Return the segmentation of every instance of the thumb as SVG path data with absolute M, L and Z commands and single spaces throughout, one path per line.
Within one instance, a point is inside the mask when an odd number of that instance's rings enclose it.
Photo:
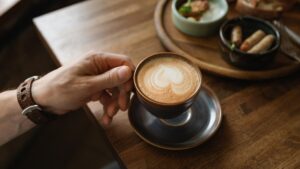
M 101 90 L 109 88 L 113 88 L 119 86 L 127 81 L 131 78 L 132 74 L 132 70 L 127 66 L 119 66 L 121 67 L 116 67 L 102 74 L 98 75 L 94 77 L 94 83 L 97 90 Z

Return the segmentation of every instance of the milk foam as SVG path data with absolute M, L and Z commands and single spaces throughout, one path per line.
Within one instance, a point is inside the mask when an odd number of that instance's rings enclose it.
M 183 72 L 181 72 L 181 70 L 173 66 L 169 65 L 159 65 L 156 71 L 152 72 L 152 74 L 150 74 L 150 78 L 146 76 L 144 77 L 144 81 L 146 81 L 149 79 L 150 79 L 149 83 L 156 89 L 158 90 L 162 90 L 168 87 L 171 87 L 172 91 L 177 94 L 184 93 L 185 91 L 185 90 L 180 88 L 180 86 L 184 81 Z
M 186 62 L 182 60 L 177 58 L 172 58 L 164 57 L 162 58 L 157 58 L 150 61 L 144 65 L 138 74 L 138 83 L 139 87 L 144 94 L 148 97 L 156 101 L 166 103 L 174 103 L 179 102 L 185 100 L 193 94 L 197 88 L 200 82 L 200 78 L 197 72 L 194 67 L 190 65 Z

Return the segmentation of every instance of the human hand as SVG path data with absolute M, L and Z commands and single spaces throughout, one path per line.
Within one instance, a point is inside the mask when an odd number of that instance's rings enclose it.
M 124 110 L 128 108 L 129 99 L 132 88 L 132 74 L 135 68 L 131 61 L 127 56 L 109 53 L 89 53 L 87 56 L 69 65 L 63 66 L 49 73 L 33 83 L 32 88 L 32 96 L 36 103 L 48 111 L 58 114 L 64 114 L 69 111 L 74 110 L 86 104 L 87 102 L 99 100 L 103 105 L 104 113 L 101 120 L 104 125 L 108 125 L 112 120 L 113 116 L 117 113 L 119 109 Z

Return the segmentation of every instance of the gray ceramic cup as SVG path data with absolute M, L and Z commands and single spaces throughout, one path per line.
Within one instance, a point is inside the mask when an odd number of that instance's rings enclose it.
M 199 92 L 201 87 L 202 77 L 201 73 L 198 67 L 182 56 L 174 53 L 164 52 L 166 53 L 161 53 L 155 54 L 146 58 L 140 62 L 137 66 L 133 76 L 133 78 L 135 89 L 135 95 L 136 93 L 138 99 L 143 106 L 152 114 L 157 117 L 163 119 L 171 119 L 176 117 L 182 114 L 191 107 L 192 104 Z M 176 57 L 180 59 L 184 60 L 197 69 L 194 70 L 199 70 L 198 72 L 199 78 L 200 76 L 200 81 L 198 86 L 194 93 L 187 99 L 182 102 L 173 104 L 168 104 L 160 103 L 145 96 L 141 90 L 138 86 L 137 78 L 139 70 L 142 69 L 143 65 L 149 61 L 149 60 L 154 59 L 161 57 L 165 57 L 166 55 L 169 57 Z
M 186 2 L 188 0 L 173 0 L 172 5 L 172 19 L 173 23 L 177 29 L 178 29 L 182 32 L 189 35 L 199 37 L 204 37 L 212 35 L 217 33 L 221 24 L 222 24 L 225 19 L 228 12 L 228 5 L 226 0 L 209 0 L 209 2 L 214 4 L 219 7 L 218 8 L 219 10 L 215 13 L 211 15 L 214 15 L 211 20 L 201 21 L 202 22 L 188 20 L 188 19 L 181 15 L 178 11 L 178 10 L 182 4 Z

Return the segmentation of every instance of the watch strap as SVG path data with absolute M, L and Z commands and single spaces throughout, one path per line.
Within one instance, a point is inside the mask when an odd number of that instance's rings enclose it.
M 27 79 L 19 85 L 18 89 L 17 90 L 17 96 L 19 104 L 23 110 L 28 107 L 32 105 L 35 105 L 35 103 L 32 97 L 31 91 L 31 87 L 33 82 L 34 81 L 38 79 L 38 76 L 34 76 L 32 77 Z
M 41 108 L 37 105 L 33 105 L 28 107 L 23 110 L 22 114 L 27 116 L 28 118 L 29 119 L 36 124 L 43 124 L 48 122 L 50 120 L 47 117 L 42 114 L 42 112 Z M 26 112 L 26 114 L 23 113 Z
M 43 124 L 48 122 L 49 121 L 54 120 L 58 117 L 55 114 L 44 111 L 43 111 L 42 107 L 36 104 L 32 96 L 32 83 L 39 78 L 38 76 L 34 76 L 32 77 L 27 79 L 22 83 L 19 86 L 17 90 L 17 99 L 19 104 L 23 111 L 22 112 L 23 115 L 27 116 L 28 120 L 29 119 L 36 124 Z

